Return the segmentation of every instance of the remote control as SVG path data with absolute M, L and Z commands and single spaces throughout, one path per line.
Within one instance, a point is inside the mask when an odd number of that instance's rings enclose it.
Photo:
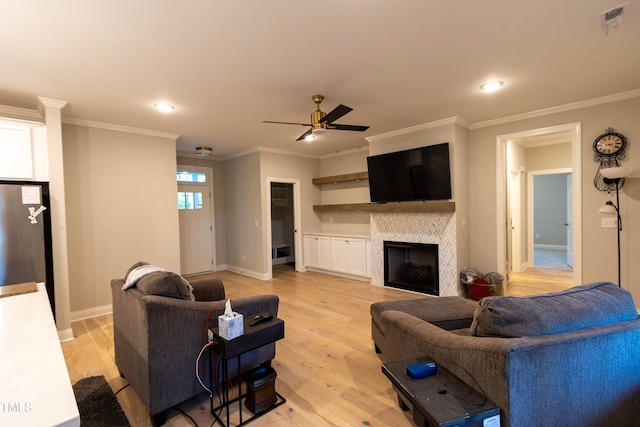
M 409 377 L 416 379 L 435 374 L 438 369 L 437 365 L 432 361 L 424 361 L 416 363 L 407 366 L 406 371 Z
M 254 326 L 260 323 L 268 321 L 272 319 L 273 317 L 271 314 L 264 312 L 254 315 L 250 323 L 250 326 Z

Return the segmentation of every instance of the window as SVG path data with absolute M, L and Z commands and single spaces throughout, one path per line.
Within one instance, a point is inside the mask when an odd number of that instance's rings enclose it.
M 203 172 L 198 172 L 178 171 L 176 174 L 178 182 L 186 182 L 203 183 L 207 183 L 206 174 Z
M 203 199 L 202 192 L 178 192 L 178 210 L 203 209 Z

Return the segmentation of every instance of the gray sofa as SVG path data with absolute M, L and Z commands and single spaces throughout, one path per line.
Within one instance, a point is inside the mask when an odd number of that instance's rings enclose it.
M 149 275 L 139 280 L 136 286 L 122 291 L 125 279 L 116 279 L 111 281 L 115 354 L 115 362 L 122 376 L 127 380 L 149 412 L 154 427 L 163 424 L 166 416 L 165 411 L 177 404 L 206 391 L 195 376 L 195 365 L 198 355 L 207 342 L 206 319 L 210 316 L 209 327 L 217 326 L 217 317 L 224 312 L 225 289 L 219 279 L 204 279 L 188 282 L 174 273 L 158 273 Z M 259 295 L 231 300 L 233 310 L 246 316 L 260 312 L 267 312 L 277 316 L 279 301 L 277 295 Z M 259 348 L 243 356 L 241 371 L 245 372 L 262 364 L 268 364 L 275 356 L 275 343 Z M 209 351 L 204 351 L 201 360 L 201 377 L 205 385 L 211 389 L 209 377 Z M 231 374 L 235 375 L 237 368 L 234 358 L 229 364 Z
M 501 408 L 501 426 L 640 426 L 640 322 L 631 294 L 613 283 L 596 283 L 572 288 L 566 291 L 529 297 L 511 297 L 499 296 L 484 298 L 477 304 L 459 297 L 433 298 L 375 303 L 371 307 L 373 340 L 384 361 L 397 361 L 427 355 Z

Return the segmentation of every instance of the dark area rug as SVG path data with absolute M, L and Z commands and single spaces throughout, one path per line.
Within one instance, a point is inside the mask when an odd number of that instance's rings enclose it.
M 95 376 L 82 379 L 73 385 L 74 392 L 78 406 L 80 416 L 80 420 L 82 427 L 130 427 L 128 420 L 111 389 L 103 376 Z

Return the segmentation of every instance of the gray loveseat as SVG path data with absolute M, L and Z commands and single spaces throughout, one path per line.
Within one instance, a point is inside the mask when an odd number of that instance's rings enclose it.
M 487 297 L 477 304 L 458 297 L 428 298 L 420 300 L 382 302 L 371 305 L 373 339 L 384 361 L 394 361 L 427 355 L 500 407 L 502 426 L 640 426 L 640 322 L 631 294 L 611 283 L 596 283 L 572 288 L 566 291 L 529 297 Z
M 149 412 L 154 426 L 164 424 L 167 409 L 205 391 L 195 375 L 195 365 L 198 355 L 207 342 L 206 320 L 210 313 L 209 327 L 217 326 L 217 316 L 224 312 L 225 289 L 219 279 L 201 279 L 188 282 L 174 273 L 160 272 L 144 276 L 135 286 L 122 291 L 126 279 L 116 279 L 111 281 L 115 354 L 115 362 L 122 376 L 127 380 Z M 277 295 L 259 295 L 231 300 L 233 310 L 246 316 L 260 312 L 267 312 L 277 316 L 279 301 Z M 243 357 L 241 371 L 245 372 L 262 364 L 268 364 L 275 356 L 275 343 L 258 348 Z M 209 377 L 209 351 L 204 351 L 201 360 L 201 377 L 206 387 L 211 388 Z M 234 359 L 228 364 L 232 375 L 238 371 Z

